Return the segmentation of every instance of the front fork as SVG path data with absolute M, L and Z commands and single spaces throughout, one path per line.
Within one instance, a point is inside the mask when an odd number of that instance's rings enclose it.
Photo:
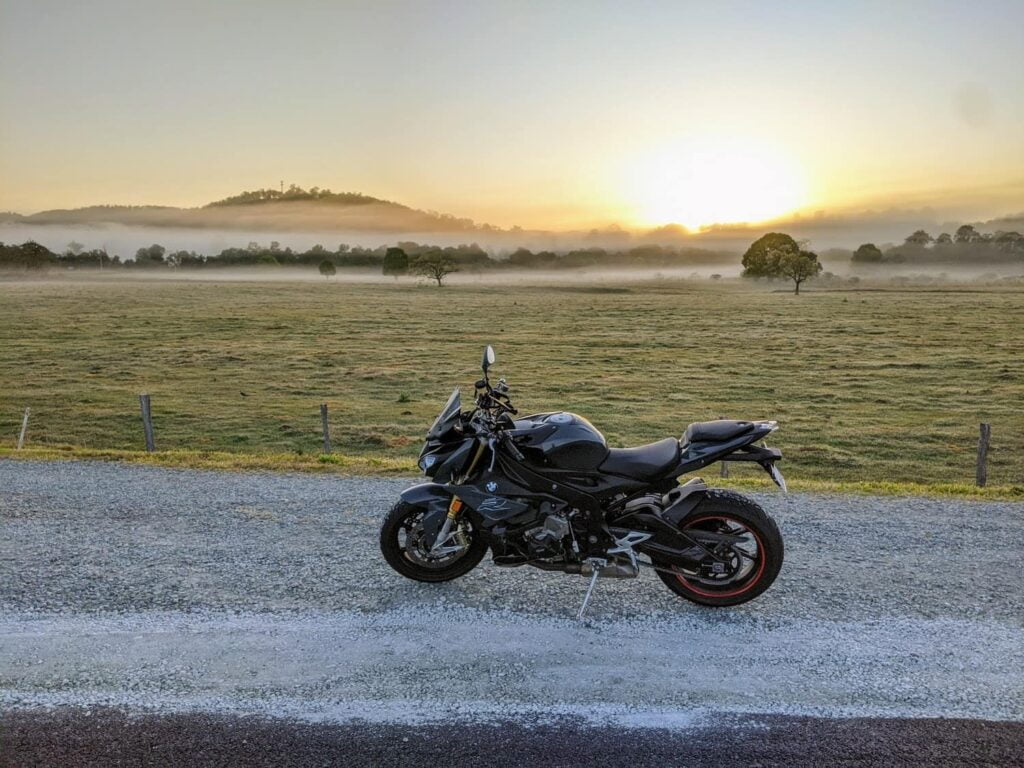
M 446 517 L 442 527 L 437 536 L 434 544 L 430 551 L 431 555 L 438 556 L 447 554 L 461 550 L 465 546 L 461 543 L 455 546 L 446 546 L 447 542 L 452 536 L 452 529 L 456 526 L 459 515 L 464 505 L 462 501 L 456 496 L 453 496 L 450 503 Z

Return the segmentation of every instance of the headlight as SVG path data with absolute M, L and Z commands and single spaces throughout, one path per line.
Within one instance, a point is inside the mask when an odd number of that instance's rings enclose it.
M 424 471 L 428 470 L 435 464 L 437 459 L 436 455 L 427 455 L 420 459 L 419 463 L 419 467 Z

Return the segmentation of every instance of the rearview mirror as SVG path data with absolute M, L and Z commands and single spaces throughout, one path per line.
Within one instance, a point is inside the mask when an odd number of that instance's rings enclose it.
M 491 345 L 487 345 L 484 351 L 482 363 L 482 369 L 486 375 L 489 368 L 495 361 L 495 354 Z

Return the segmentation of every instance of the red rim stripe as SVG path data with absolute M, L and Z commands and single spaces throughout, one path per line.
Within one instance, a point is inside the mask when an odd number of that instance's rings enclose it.
M 754 537 L 758 545 L 759 568 L 752 580 L 739 589 L 725 592 L 703 590 L 694 586 L 681 574 L 676 574 L 677 579 L 682 583 L 684 587 L 701 596 L 708 597 L 733 597 L 748 591 L 759 582 L 764 570 L 767 558 L 759 535 L 754 529 L 748 527 L 740 521 L 724 516 L 717 515 L 699 518 L 689 523 L 687 528 L 698 523 L 708 520 L 721 520 L 729 522 L 737 522 L 743 525 Z

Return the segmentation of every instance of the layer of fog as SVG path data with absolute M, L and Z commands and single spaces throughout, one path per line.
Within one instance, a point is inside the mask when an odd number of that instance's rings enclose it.
M 738 264 L 728 270 L 720 265 L 672 268 L 581 268 L 550 270 L 468 269 L 444 277 L 444 285 L 494 287 L 510 286 L 523 287 L 536 286 L 581 287 L 586 290 L 609 293 L 628 290 L 626 286 L 691 285 L 746 290 L 791 291 L 794 284 L 784 279 L 744 279 Z M 42 270 L 0 272 L 0 282 L 131 282 L 279 283 L 394 285 L 412 289 L 437 290 L 435 281 L 418 275 L 388 276 L 373 268 L 343 268 L 327 279 L 314 267 L 269 266 L 189 269 L 154 268 L 142 269 L 73 269 L 53 267 Z M 803 284 L 801 292 L 857 290 L 887 290 L 970 287 L 1005 287 L 1018 289 L 1024 285 L 1024 263 L 1014 270 L 959 269 L 925 270 L 897 265 L 868 268 L 826 264 L 826 273 Z
M 340 244 L 373 248 L 409 241 L 442 246 L 476 243 L 497 258 L 521 247 L 535 251 L 548 250 L 562 252 L 578 248 L 600 248 L 622 250 L 649 244 L 742 253 L 754 239 L 769 231 L 782 231 L 807 242 L 818 254 L 833 248 L 853 249 L 868 241 L 882 247 L 901 243 L 908 234 L 922 228 L 933 235 L 954 231 L 961 223 L 973 223 L 985 231 L 1011 230 L 1024 231 L 1024 214 L 981 222 L 943 221 L 928 209 L 916 211 L 897 210 L 796 216 L 760 225 L 720 225 L 695 233 L 674 225 L 645 231 L 629 231 L 615 227 L 587 231 L 547 232 L 515 229 L 473 228 L 450 218 L 431 219 L 429 215 L 396 206 L 401 220 L 367 218 L 366 213 L 377 206 L 354 206 L 356 210 L 325 205 L 306 214 L 293 207 L 267 206 L 241 206 L 226 213 L 213 208 L 189 212 L 203 216 L 201 225 L 185 226 L 179 221 L 181 209 L 114 209 L 108 214 L 105 209 L 84 209 L 0 223 L 0 241 L 13 244 L 33 239 L 55 252 L 63 251 L 72 240 L 81 243 L 87 249 L 106 248 L 108 254 L 130 259 L 138 249 L 158 242 L 170 251 L 185 250 L 212 256 L 227 248 L 244 247 L 252 241 L 265 245 L 277 240 L 282 247 L 304 252 L 317 243 L 332 251 Z M 127 218 L 122 224 L 103 221 L 107 216 Z

